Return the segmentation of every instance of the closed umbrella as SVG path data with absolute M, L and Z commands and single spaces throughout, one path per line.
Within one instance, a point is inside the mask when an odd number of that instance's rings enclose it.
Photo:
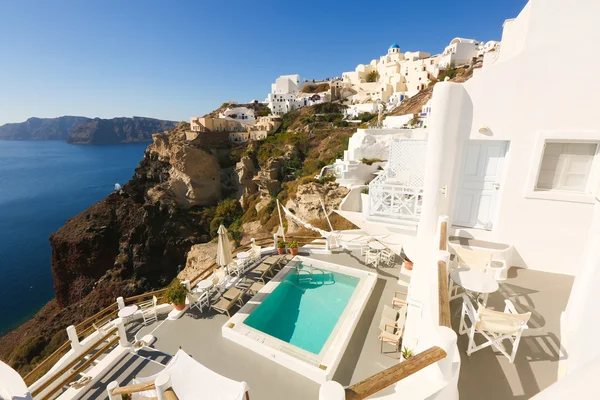
M 233 259 L 229 241 L 226 228 L 221 224 L 217 231 L 218 235 L 218 241 L 217 254 L 216 261 L 219 266 L 226 268 L 228 276 L 229 272 L 228 266 L 232 261 Z

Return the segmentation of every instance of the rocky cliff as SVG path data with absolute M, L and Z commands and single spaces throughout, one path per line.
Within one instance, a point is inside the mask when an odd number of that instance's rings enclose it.
M 152 141 L 152 134 L 159 133 L 175 128 L 176 123 L 171 121 L 166 121 L 150 118 L 134 117 L 132 118 L 122 118 L 104 119 L 96 118 L 82 123 L 77 126 L 71 134 L 67 141 L 73 144 L 112 144 L 117 143 L 146 142 Z
M 26 121 L 21 123 L 8 123 L 0 126 L 0 139 L 5 140 L 66 140 L 78 125 L 89 120 L 88 118 L 75 116 L 63 116 L 56 118 L 30 118 Z
M 176 126 L 176 122 L 141 117 L 104 119 L 97 118 L 93 119 L 75 116 L 64 116 L 56 118 L 31 118 L 22 123 L 11 123 L 0 126 L 0 140 L 66 140 L 70 143 L 79 144 L 109 144 L 152 141 L 152 133 L 158 133 L 172 129 Z
M 45 307 L 30 321 L 0 339 L 0 356 L 25 373 L 40 352 L 50 352 L 64 340 L 64 328 L 70 324 L 79 322 L 111 303 L 119 296 L 128 296 L 163 287 L 169 283 L 186 264 L 186 254 L 194 244 L 209 242 L 212 237 L 210 229 L 216 203 L 220 198 L 221 171 L 217 158 L 207 151 L 196 147 L 187 142 L 182 131 L 177 129 L 166 135 L 155 135 L 156 142 L 149 146 L 133 177 L 120 191 L 112 193 L 103 200 L 70 219 L 50 237 L 52 248 L 52 270 L 56 298 Z
M 164 287 L 185 266 L 180 276 L 190 278 L 213 262 L 215 246 L 210 242 L 215 236 L 218 225 L 224 223 L 236 243 L 254 237 L 271 237 L 278 224 L 278 216 L 275 206 L 277 200 L 286 205 L 302 218 L 324 229 L 329 229 L 323 217 L 319 197 L 323 198 L 335 229 L 345 229 L 353 227 L 332 213 L 347 191 L 329 180 L 315 180 L 314 176 L 322 167 L 341 155 L 354 128 L 335 125 L 339 119 L 336 107 L 325 110 L 309 107 L 286 116 L 281 131 L 260 142 L 234 147 L 187 139 L 188 124 L 181 123 L 170 133 L 153 135 L 153 143 L 149 146 L 132 179 L 120 190 L 71 219 L 51 236 L 52 254 L 52 269 L 56 298 L 25 324 L 0 339 L 0 356 L 25 374 L 42 357 L 51 353 L 66 339 L 64 329 L 67 325 L 79 322 L 111 303 L 119 296 L 129 296 Z M 299 228 L 289 223 L 288 228 L 294 232 Z M 333 114 L 321 119 L 323 112 Z

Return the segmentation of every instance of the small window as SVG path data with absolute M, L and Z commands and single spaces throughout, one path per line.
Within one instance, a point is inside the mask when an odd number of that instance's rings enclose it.
M 592 166 L 598 147 L 598 143 L 565 143 L 549 142 L 545 144 L 535 190 L 540 191 L 564 191 L 580 193 L 585 193 L 587 187 L 589 176 L 592 170 Z

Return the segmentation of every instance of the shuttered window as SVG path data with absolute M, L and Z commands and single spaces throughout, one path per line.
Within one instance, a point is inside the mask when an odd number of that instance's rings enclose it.
M 593 161 L 598 149 L 598 143 L 567 143 L 547 142 L 544 147 L 544 151 L 536 185 L 536 190 L 541 191 L 565 191 L 570 192 L 585 193 L 587 188 L 589 177 L 592 170 Z

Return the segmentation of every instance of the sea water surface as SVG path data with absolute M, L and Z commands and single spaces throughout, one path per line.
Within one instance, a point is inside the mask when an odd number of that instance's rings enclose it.
M 72 145 L 59 141 L 0 141 L 0 336 L 24 322 L 54 297 L 51 270 L 51 249 L 48 239 L 49 235 L 63 225 L 66 220 L 84 210 L 113 191 L 116 183 L 123 185 L 131 178 L 138 163 L 142 160 L 144 151 L 149 143 L 109 145 Z

